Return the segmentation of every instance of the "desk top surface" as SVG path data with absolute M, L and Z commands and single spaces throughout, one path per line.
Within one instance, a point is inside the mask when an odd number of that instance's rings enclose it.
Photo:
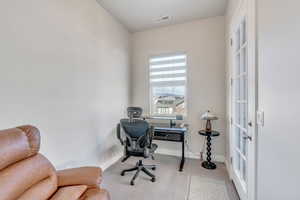
M 211 132 L 208 132 L 204 130 L 200 130 L 198 133 L 203 136 L 207 136 L 216 137 L 220 135 L 220 133 L 216 131 L 212 130 Z
M 170 131 L 185 132 L 187 131 L 187 128 L 186 127 L 182 127 L 179 125 L 173 126 L 175 127 L 171 127 L 167 124 L 161 123 L 151 123 L 151 124 L 154 128 L 155 130 Z

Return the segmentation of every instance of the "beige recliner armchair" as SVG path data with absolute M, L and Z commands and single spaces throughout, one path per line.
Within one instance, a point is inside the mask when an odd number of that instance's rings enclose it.
M 100 188 L 100 186 L 102 175 L 102 171 L 100 168 L 92 167 L 88 167 L 72 169 L 68 169 L 60 171 L 56 171 L 52 164 L 42 155 L 38 153 L 40 146 L 40 136 L 39 131 L 37 128 L 30 126 L 22 126 L 16 128 L 0 131 L 0 200 L 110 200 L 109 195 L 107 191 Z

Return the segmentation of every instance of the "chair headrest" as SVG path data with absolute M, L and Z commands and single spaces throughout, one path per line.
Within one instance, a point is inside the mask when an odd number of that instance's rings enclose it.
M 140 118 L 142 115 L 143 109 L 140 107 L 128 107 L 127 110 L 127 114 L 130 119 L 136 118 Z

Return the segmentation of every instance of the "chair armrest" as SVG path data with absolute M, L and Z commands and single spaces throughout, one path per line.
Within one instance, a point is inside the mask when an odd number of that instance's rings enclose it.
M 68 169 L 57 171 L 58 183 L 58 187 L 63 186 L 82 185 L 86 185 L 89 187 L 98 187 L 100 184 L 102 180 L 102 172 L 101 168 L 95 167 L 81 167 L 83 168 L 78 168 Z
M 150 127 L 148 131 L 148 139 L 149 141 L 148 142 L 150 148 L 152 145 L 152 143 L 154 135 L 154 126 L 150 126 Z
M 117 125 L 117 137 L 119 140 L 122 146 L 123 144 L 124 146 L 124 140 L 122 139 L 121 132 L 121 126 L 119 122 Z

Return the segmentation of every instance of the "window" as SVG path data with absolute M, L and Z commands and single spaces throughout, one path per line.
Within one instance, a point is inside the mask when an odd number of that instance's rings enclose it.
M 150 89 L 150 101 L 151 115 L 163 115 L 167 116 L 180 115 L 185 115 L 186 113 L 186 67 L 187 69 L 186 62 L 187 58 L 185 54 L 171 54 L 162 56 L 151 57 L 149 61 Z

